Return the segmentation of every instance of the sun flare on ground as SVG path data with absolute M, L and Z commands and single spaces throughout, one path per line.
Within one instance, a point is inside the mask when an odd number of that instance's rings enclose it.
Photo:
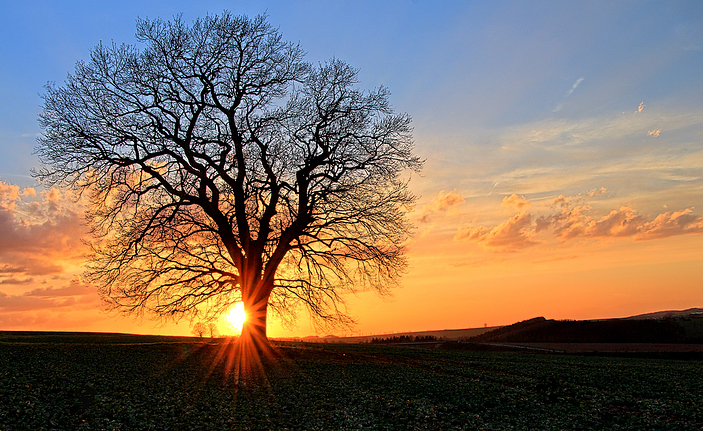
M 229 309 L 229 310 L 225 315 L 225 321 L 228 327 L 228 329 L 236 333 L 241 333 L 242 328 L 244 323 L 246 319 L 246 314 L 244 308 L 244 304 L 240 302 Z

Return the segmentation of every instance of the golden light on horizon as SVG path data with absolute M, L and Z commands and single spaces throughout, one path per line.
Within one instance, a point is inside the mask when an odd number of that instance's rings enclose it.
M 224 317 L 227 325 L 227 329 L 234 332 L 238 334 L 241 333 L 243 325 L 246 320 L 246 314 L 244 308 L 244 304 L 240 302 L 231 307 L 227 312 Z

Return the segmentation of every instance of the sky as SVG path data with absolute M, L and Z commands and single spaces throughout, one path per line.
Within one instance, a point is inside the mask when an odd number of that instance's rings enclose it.
M 703 7 L 698 1 L 430 1 L 426 0 L 368 1 L 68 1 L 4 1 L 0 24 L 0 244 L 0 330 L 93 331 L 188 335 L 191 324 L 121 316 L 107 311 L 94 289 L 81 278 L 87 235 L 80 208 L 69 191 L 42 187 L 29 173 L 40 164 L 32 150 L 41 131 L 37 120 L 46 83 L 61 83 L 100 41 L 133 44 L 136 18 L 171 18 L 180 13 L 186 21 L 225 10 L 250 16 L 265 13 L 287 40 L 299 43 L 312 63 L 338 57 L 359 69 L 360 88 L 388 87 L 395 111 L 412 115 L 416 153 L 427 161 L 421 175 L 413 175 L 409 187 L 419 198 L 411 217 L 416 231 L 408 246 L 409 269 L 390 297 L 364 291 L 347 297 L 347 310 L 358 322 L 353 328 L 331 331 L 340 336 L 504 325 L 539 316 L 554 319 L 591 319 L 621 317 L 661 310 L 703 307 Z M 284 328 L 276 321 L 269 322 L 269 337 L 320 335 L 302 313 L 295 328 Z

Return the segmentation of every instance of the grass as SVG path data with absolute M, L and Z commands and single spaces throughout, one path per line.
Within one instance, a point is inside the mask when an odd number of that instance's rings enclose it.
M 148 338 L 82 334 L 13 337 L 0 332 L 0 430 L 103 429 L 107 430 L 252 429 L 433 429 L 542 430 L 593 429 L 700 430 L 703 426 L 703 363 L 695 361 L 592 357 L 515 353 L 427 350 L 367 345 L 278 343 L 281 358 L 264 363 L 265 375 L 251 381 L 236 383 L 234 373 L 227 373 L 226 361 L 216 360 L 220 347 L 192 339 Z

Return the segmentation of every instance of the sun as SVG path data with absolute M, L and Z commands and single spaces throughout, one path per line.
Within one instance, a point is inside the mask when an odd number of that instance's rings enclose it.
M 246 314 L 244 308 L 244 303 L 239 302 L 229 309 L 225 315 L 225 321 L 228 327 L 235 332 L 240 333 L 242 329 L 244 323 L 246 319 Z

